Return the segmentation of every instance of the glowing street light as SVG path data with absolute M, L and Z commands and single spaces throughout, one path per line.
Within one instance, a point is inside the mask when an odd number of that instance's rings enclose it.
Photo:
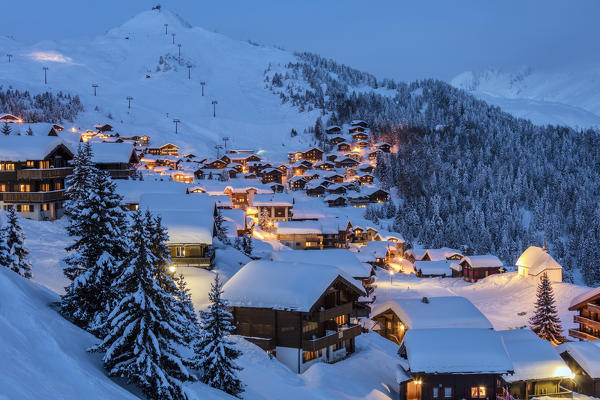
M 389 271 L 390 279 L 390 285 L 393 285 L 392 279 L 394 274 L 394 271 L 390 269 Z

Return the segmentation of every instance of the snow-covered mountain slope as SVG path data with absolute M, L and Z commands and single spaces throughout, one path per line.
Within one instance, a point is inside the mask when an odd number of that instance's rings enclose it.
M 300 113 L 289 105 L 282 105 L 280 98 L 265 88 L 264 72 L 270 65 L 283 65 L 295 59 L 291 53 L 238 41 L 190 25 L 174 14 L 164 10 L 143 12 L 122 25 L 91 41 L 75 40 L 57 42 L 43 41 L 34 45 L 24 45 L 7 38 L 0 38 L 0 48 L 14 55 L 11 63 L 0 62 L 0 86 L 27 89 L 34 93 L 49 90 L 54 92 L 63 91 L 80 96 L 86 109 L 74 124 L 84 130 L 99 122 L 107 122 L 115 125 L 122 134 L 149 134 L 153 143 L 159 145 L 171 140 L 183 146 L 182 151 L 210 155 L 215 152 L 214 144 L 223 144 L 222 137 L 230 137 L 229 147 L 244 147 L 284 154 L 291 145 L 289 131 L 293 128 L 300 132 L 316 120 L 317 111 Z M 44 84 L 44 67 L 48 67 L 48 85 Z M 173 118 L 181 121 L 176 136 Z M 98 84 L 97 96 L 93 96 L 92 84 Z M 219 101 L 216 105 L 216 118 L 213 117 L 213 100 Z M 178 44 L 181 44 L 181 62 L 178 62 Z M 205 96 L 201 95 L 201 82 L 205 82 Z M 133 97 L 130 110 L 126 96 Z M 192 66 L 188 80 L 188 63 Z M 163 24 L 168 24 L 168 35 Z M 302 140 L 300 135 L 295 141 Z
M 562 124 L 579 127 L 600 127 L 600 67 L 583 67 L 567 72 L 557 72 L 539 71 L 527 68 L 515 73 L 504 72 L 492 69 L 481 72 L 465 72 L 455 77 L 451 82 L 453 86 L 463 89 L 488 102 L 499 106 L 505 111 L 517 116 L 527 118 L 538 124 Z

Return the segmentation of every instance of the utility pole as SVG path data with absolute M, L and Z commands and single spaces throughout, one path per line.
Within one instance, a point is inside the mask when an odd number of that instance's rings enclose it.
M 207 82 L 202 81 L 204 82 L 200 82 L 200 84 L 202 87 L 202 96 L 204 96 L 204 87 L 206 83 Z
M 100 86 L 97 84 L 92 84 L 92 86 L 94 89 L 94 96 L 98 95 L 97 94 L 96 89 Z
M 7 54 L 9 64 L 11 62 L 11 58 L 14 56 L 11 54 Z
M 176 34 L 174 33 L 170 34 L 172 35 L 172 43 L 175 44 L 175 38 Z
M 215 148 L 217 152 L 217 159 L 219 159 L 219 153 L 220 149 L 224 148 L 220 145 L 215 145 Z
M 168 24 L 166 23 L 164 24 L 165 28 L 165 35 L 169 34 L 168 33 Z
M 173 121 L 175 124 L 175 133 L 178 134 L 178 125 L 181 121 L 178 119 L 173 119 Z
M 227 150 L 227 142 L 231 139 L 228 137 L 223 137 L 222 139 L 224 143 L 225 153 Z
M 132 108 L 131 107 L 131 100 L 133 100 L 133 97 L 129 96 L 126 97 L 126 98 L 128 101 L 128 109 Z
M 44 73 L 44 79 L 46 85 L 47 83 L 47 73 L 48 67 L 43 67 Z
M 181 64 L 181 46 L 182 46 L 179 42 L 178 47 L 178 63 Z
M 216 104 L 218 104 L 218 101 L 214 100 L 212 101 L 213 109 L 213 117 L 216 117 Z
M 187 64 L 188 72 L 188 80 L 192 79 L 191 78 L 191 70 L 192 66 L 191 64 Z

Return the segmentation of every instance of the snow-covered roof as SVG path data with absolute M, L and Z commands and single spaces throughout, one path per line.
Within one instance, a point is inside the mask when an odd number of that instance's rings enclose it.
M 431 261 L 438 261 L 445 260 L 453 256 L 458 256 L 462 257 L 462 253 L 457 250 L 445 247 L 434 249 L 427 249 L 424 254 L 421 258 L 425 257 L 425 255 L 428 255 Z
M 496 255 L 484 255 L 466 256 L 461 259 L 460 263 L 467 262 L 471 267 L 476 268 L 499 267 L 503 266 L 502 262 Z
M 274 193 L 270 194 L 255 194 L 252 201 L 252 207 L 263 206 L 268 206 L 291 207 L 293 204 L 293 199 L 290 195 L 282 193 Z
M 596 288 L 588 291 L 573 298 L 570 304 L 569 309 L 571 311 L 586 303 L 591 299 L 595 297 L 600 296 L 600 287 Z
M 406 326 L 410 329 L 451 328 L 479 328 L 492 329 L 493 327 L 490 321 L 466 298 L 457 296 L 444 296 L 440 297 L 428 297 L 428 303 L 423 302 L 423 298 L 402 298 L 381 303 L 376 303 L 373 305 L 371 315 L 377 315 L 389 309 L 391 309 Z
M 188 211 L 180 210 L 159 210 L 154 212 L 161 216 L 163 225 L 167 228 L 169 237 L 168 244 L 212 244 L 213 230 L 214 221 L 212 213 L 205 210 L 192 210 Z
M 214 200 L 212 197 L 205 194 L 185 194 L 184 192 L 178 194 L 150 193 L 142 194 L 140 198 L 140 206 L 151 210 L 170 211 L 200 212 L 211 216 L 212 219 L 214 208 Z
M 515 265 L 519 267 L 523 267 L 528 268 L 528 275 L 538 275 L 544 271 L 550 269 L 562 269 L 562 267 L 545 249 L 535 246 L 530 246 L 518 259 Z
M 529 329 L 499 331 L 509 356 L 514 366 L 514 375 L 508 375 L 504 377 L 508 382 L 512 382 L 524 380 L 554 378 L 557 377 L 569 377 L 571 373 L 569 368 L 556 351 L 551 343 L 542 339 Z
M 364 295 L 364 291 L 353 283 L 353 279 L 337 268 L 330 265 L 324 265 L 304 263 L 296 263 L 260 260 L 256 260 L 247 264 L 238 271 L 223 287 L 223 298 L 228 301 L 230 306 L 268 308 L 309 312 L 314 305 L 333 282 L 339 277 L 343 278 L 359 293 Z
M 23 135 L 0 135 L 0 161 L 15 161 L 42 160 L 58 146 L 62 144 L 70 150 L 67 143 L 61 138 L 52 136 L 30 136 L 22 134 Z
M 505 349 L 500 336 L 497 332 L 490 329 L 456 328 L 452 329 L 412 329 L 407 331 L 402 342 L 406 348 L 409 367 L 412 373 L 481 374 L 487 373 L 494 374 L 505 374 L 513 371 L 513 365 Z
M 102 142 L 98 143 L 91 143 L 91 147 L 93 156 L 92 158 L 94 163 L 129 163 L 132 157 L 138 158 L 137 157 L 134 146 L 130 143 L 107 143 Z
M 359 253 L 363 253 L 367 254 L 376 258 L 385 258 L 387 254 L 388 250 L 395 250 L 396 246 L 394 243 L 385 241 L 369 241 L 363 246 L 359 248 Z
M 209 180 L 196 185 L 193 189 L 200 189 L 212 195 L 217 195 L 224 194 L 225 190 L 228 189 L 234 192 L 240 193 L 245 192 L 249 189 L 255 189 L 257 194 L 270 194 L 274 191 L 256 179 L 231 179 L 231 180 L 224 182 Z
M 277 234 L 322 234 L 322 229 L 321 224 L 317 221 L 282 221 L 277 223 Z
M 123 198 L 123 203 L 140 203 L 141 195 L 152 193 L 161 193 L 167 195 L 179 195 L 185 193 L 185 186 L 180 183 L 172 181 L 163 177 L 146 177 L 143 181 L 137 180 L 123 180 L 121 179 L 113 181 L 117 184 L 117 191 Z
M 567 352 L 591 378 L 596 379 L 600 378 L 600 343 L 597 341 L 579 341 L 577 342 L 567 342 L 557 346 L 556 350 L 560 354 Z
M 354 253 L 344 249 L 326 249 L 324 250 L 311 250 L 309 255 L 305 250 L 291 250 L 274 252 L 270 255 L 272 260 L 293 263 L 309 263 L 314 264 L 329 265 L 337 267 L 349 276 L 357 278 L 364 278 L 369 276 L 371 268 L 361 263 Z
M 458 261 L 452 260 L 447 260 L 443 260 L 435 261 L 415 261 L 414 266 L 416 270 L 420 270 L 423 275 L 451 275 L 451 271 L 453 264 L 460 266 Z

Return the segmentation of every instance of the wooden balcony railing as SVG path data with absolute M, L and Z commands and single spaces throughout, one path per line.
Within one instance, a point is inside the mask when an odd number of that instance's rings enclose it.
M 32 180 L 53 179 L 64 178 L 72 174 L 73 169 L 69 167 L 65 168 L 59 168 L 37 169 L 23 169 L 17 170 L 17 180 Z
M 587 307 L 589 311 L 594 312 L 600 314 L 600 306 L 595 304 L 589 303 L 585 305 Z
M 345 314 L 351 314 L 353 307 L 353 303 L 350 302 L 320 311 L 315 312 L 310 315 L 314 318 L 312 320 L 316 322 L 323 322 Z
M 335 344 L 341 340 L 346 340 L 357 336 L 361 334 L 361 325 L 352 325 L 347 328 L 343 328 L 336 332 L 333 332 L 323 337 L 310 340 L 306 339 L 302 340 L 302 349 L 305 351 L 316 351 Z
M 573 329 L 569 329 L 569 336 L 570 336 L 577 339 L 593 341 L 591 340 L 598 340 L 599 338 L 585 332 Z
M 6 192 L 0 193 L 0 198 L 5 202 L 40 203 L 44 202 L 59 201 L 64 199 L 64 190 L 56 190 L 58 191 L 42 192 Z
M 212 264 L 212 257 L 180 257 L 182 258 L 173 257 L 171 260 L 173 264 L 177 267 L 194 267 L 201 268 L 210 269 Z
M 595 321 L 591 319 L 587 318 L 578 315 L 574 315 L 574 322 L 596 329 L 600 329 L 600 323 L 599 321 Z

